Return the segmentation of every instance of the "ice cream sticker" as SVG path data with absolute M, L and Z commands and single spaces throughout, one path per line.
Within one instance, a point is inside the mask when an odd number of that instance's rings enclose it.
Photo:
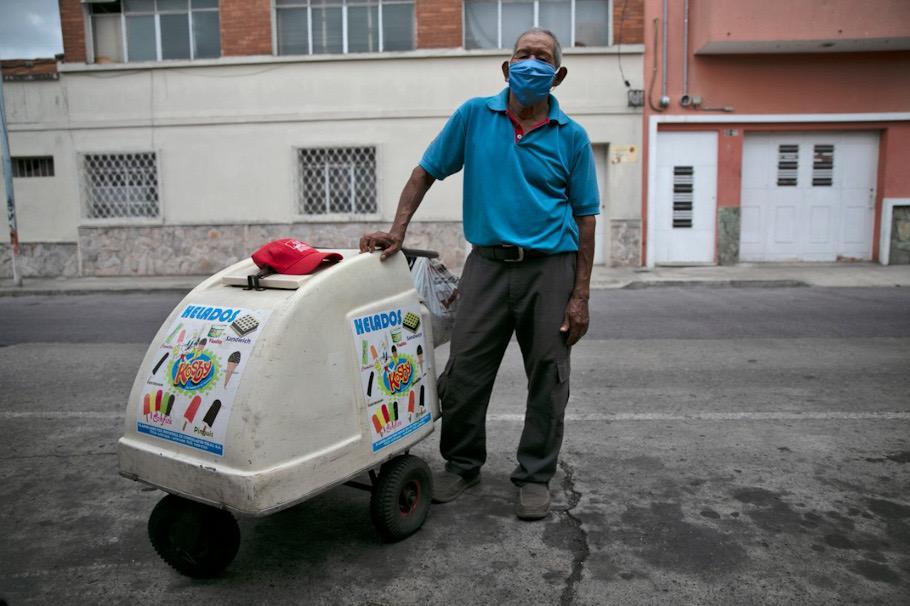
M 424 364 L 425 338 L 418 306 L 394 309 L 353 318 L 352 331 L 358 356 L 363 392 L 367 405 L 368 423 L 372 436 L 372 447 L 375 452 L 403 438 L 432 420 L 430 413 L 424 404 L 424 387 L 428 370 Z
M 148 368 L 146 388 L 143 392 L 141 404 L 137 408 L 137 428 L 139 432 L 222 456 L 232 404 L 244 373 L 245 362 L 249 361 L 257 338 L 269 316 L 270 311 L 210 306 L 189 305 L 184 308 L 153 356 Z

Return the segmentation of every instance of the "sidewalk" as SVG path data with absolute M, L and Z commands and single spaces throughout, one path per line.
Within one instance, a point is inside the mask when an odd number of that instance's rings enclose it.
M 784 287 L 803 286 L 826 287 L 910 287 L 910 265 L 886 266 L 871 263 L 829 264 L 743 264 L 735 266 L 620 268 L 595 267 L 592 277 L 592 289 L 640 288 L 678 286 L 738 287 Z M 99 277 L 63 278 L 25 278 L 22 287 L 15 287 L 9 279 L 0 280 L 0 296 L 49 295 L 69 294 L 167 292 L 180 293 L 187 292 L 207 276 L 189 276 Z

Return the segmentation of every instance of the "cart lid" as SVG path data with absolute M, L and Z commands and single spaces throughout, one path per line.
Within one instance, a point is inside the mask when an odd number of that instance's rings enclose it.
M 337 264 L 320 268 L 310 274 L 305 275 L 273 274 L 259 279 L 260 286 L 266 288 L 290 290 L 298 289 L 309 280 Z M 222 276 L 222 284 L 229 286 L 237 286 L 246 287 L 248 283 L 248 276 L 255 275 L 260 269 L 249 257 L 243 264 L 239 264 Z M 336 252 L 346 258 L 359 254 L 359 251 L 351 249 L 323 249 L 323 252 Z M 343 260 L 338 262 L 343 263 Z

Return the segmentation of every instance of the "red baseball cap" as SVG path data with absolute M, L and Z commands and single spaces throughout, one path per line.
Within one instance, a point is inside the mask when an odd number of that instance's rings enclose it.
M 330 265 L 342 260 L 343 256 L 335 252 L 326 253 L 318 250 L 305 243 L 295 239 L 287 238 L 269 242 L 252 254 L 252 258 L 256 265 L 262 269 L 269 268 L 280 274 L 304 275 L 312 273 L 323 265 Z

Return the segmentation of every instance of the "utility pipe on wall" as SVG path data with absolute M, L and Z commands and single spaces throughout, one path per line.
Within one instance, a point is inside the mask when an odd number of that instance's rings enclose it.
M 22 279 L 17 270 L 17 257 L 20 251 L 19 247 L 12 174 L 12 166 L 8 138 L 8 134 L 2 80 L 2 73 L 0 73 L 0 132 L 0 147 L 2 147 L 2 164 L 7 201 L 7 214 L 10 232 L 10 245 L 12 276 L 14 285 L 22 287 Z
M 668 7 L 668 0 L 663 0 L 662 38 L 662 44 L 661 95 L 659 102 L 660 107 L 668 107 L 670 100 L 667 94 L 667 29 Z
M 684 0 L 684 17 L 683 40 L 683 66 L 682 70 L 683 76 L 683 93 L 679 103 L 684 107 L 689 107 L 691 100 L 688 89 L 688 64 L 689 60 L 688 47 L 689 15 L 689 0 Z

